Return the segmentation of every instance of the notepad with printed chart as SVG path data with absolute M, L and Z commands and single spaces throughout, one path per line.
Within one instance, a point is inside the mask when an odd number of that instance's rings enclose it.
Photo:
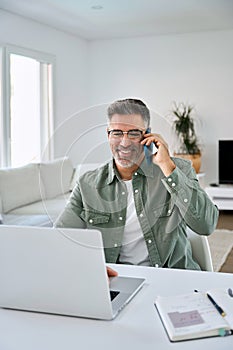
M 200 338 L 218 336 L 225 336 L 233 334 L 233 288 L 218 288 L 207 291 L 209 292 L 194 292 L 182 295 L 158 296 L 155 301 L 155 305 L 169 338 L 171 342 Z

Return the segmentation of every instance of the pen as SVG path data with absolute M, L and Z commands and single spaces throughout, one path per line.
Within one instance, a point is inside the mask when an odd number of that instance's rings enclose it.
M 226 314 L 223 309 L 219 306 L 211 296 L 207 293 L 207 296 L 208 298 L 220 314 L 222 317 L 226 316 Z

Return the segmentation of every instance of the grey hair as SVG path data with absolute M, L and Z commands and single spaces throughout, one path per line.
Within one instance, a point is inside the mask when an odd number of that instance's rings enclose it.
M 113 115 L 116 114 L 124 115 L 137 114 L 141 115 L 142 118 L 145 124 L 145 127 L 148 128 L 150 124 L 150 112 L 148 108 L 145 103 L 138 99 L 136 99 L 126 98 L 128 99 L 118 100 L 114 102 L 108 107 L 107 111 L 108 117 L 108 121 L 110 122 Z

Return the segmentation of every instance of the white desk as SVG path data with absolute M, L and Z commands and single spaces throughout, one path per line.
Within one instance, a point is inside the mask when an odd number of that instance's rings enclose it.
M 233 274 L 165 269 L 115 265 L 110 265 L 123 275 L 146 276 L 146 283 L 143 288 L 135 297 L 113 321 L 102 321 L 35 313 L 6 310 L 0 309 L 0 322 L 1 326 L 0 350 L 78 350 L 94 349 L 123 350 L 127 349 L 138 350 L 167 350 L 171 349 L 186 350 L 200 350 L 208 348 L 212 350 L 229 350 L 233 348 L 233 336 L 209 338 L 175 343 L 169 341 L 153 303 L 156 294 L 164 295 L 172 293 L 180 293 L 193 291 L 194 289 L 205 290 L 212 287 L 233 287 Z
M 205 188 L 205 190 L 214 203 L 218 206 L 219 210 L 233 210 L 233 185 L 220 185 L 217 187 L 212 187 L 210 186 Z

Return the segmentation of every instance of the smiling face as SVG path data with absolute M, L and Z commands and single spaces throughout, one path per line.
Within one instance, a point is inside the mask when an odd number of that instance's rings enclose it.
M 140 142 L 143 137 L 130 139 L 127 134 L 124 134 L 120 137 L 114 137 L 111 133 L 108 137 L 110 146 L 116 165 L 118 169 L 125 168 L 134 168 L 139 166 L 142 161 L 144 157 L 143 147 Z M 114 114 L 111 119 L 109 125 L 108 130 L 121 130 L 124 132 L 131 130 L 140 130 L 145 132 L 145 125 L 141 115 L 137 114 L 123 115 L 118 114 Z

